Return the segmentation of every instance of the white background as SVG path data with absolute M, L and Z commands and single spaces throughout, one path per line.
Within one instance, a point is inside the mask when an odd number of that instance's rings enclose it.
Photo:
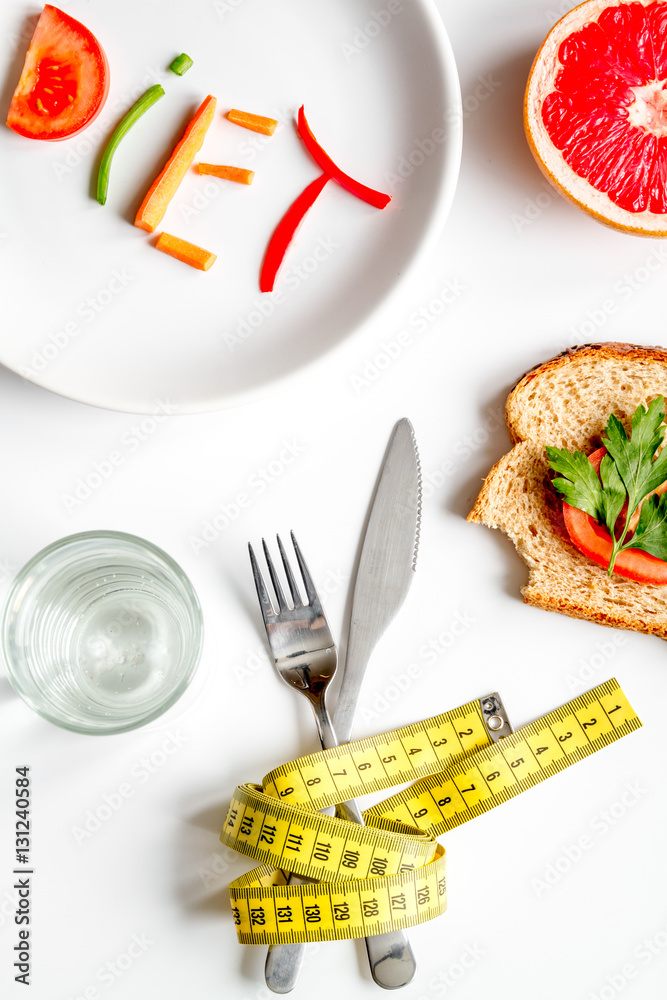
M 90 408 L 56 397 L 0 369 L 0 443 L 4 474 L 0 506 L 0 584 L 4 594 L 15 571 L 41 547 L 66 534 L 98 527 L 141 534 L 166 549 L 188 572 L 202 600 L 207 640 L 199 673 L 185 697 L 157 723 L 128 735 L 95 739 L 61 731 L 32 714 L 0 679 L 0 976 L 3 997 L 26 996 L 26 988 L 12 983 L 13 773 L 19 764 L 31 766 L 34 802 L 33 971 L 29 995 L 38 1000 L 180 998 L 262 1000 L 264 949 L 237 945 L 225 885 L 250 865 L 218 843 L 230 791 L 239 781 L 258 781 L 270 768 L 317 746 L 309 708 L 274 677 L 266 655 L 247 558 L 246 541 L 295 528 L 338 634 L 343 630 L 348 580 L 376 474 L 393 422 L 406 414 L 415 424 L 427 486 L 418 572 L 406 605 L 373 658 L 361 700 L 356 736 L 392 729 L 499 689 L 517 728 L 615 674 L 645 725 L 640 731 L 447 837 L 449 906 L 446 916 L 410 932 L 420 969 L 404 999 L 593 1000 L 654 1000 L 663 995 L 667 955 L 667 910 L 664 893 L 666 655 L 661 641 L 544 613 L 522 605 L 519 592 L 527 571 L 506 539 L 464 521 L 483 476 L 510 445 L 500 414 L 507 391 L 524 370 L 572 344 L 601 339 L 664 344 L 664 244 L 607 231 L 548 190 L 527 149 L 520 122 L 522 93 L 532 57 L 559 11 L 546 0 L 439 2 L 457 56 L 465 107 L 463 163 L 456 199 L 438 248 L 396 296 L 390 317 L 371 323 L 292 389 L 235 410 L 158 420 Z M 379 996 L 368 972 L 363 942 L 311 946 L 295 999 Z M 252 502 L 212 541 L 195 553 L 191 539 L 243 492 Z M 67 498 L 115 450 L 124 460 L 90 496 L 74 506 Z M 80 833 L 96 810 L 124 783 L 132 794 L 90 837 Z M 129 966 L 125 956 L 135 934 L 146 948 Z M 386 364 L 387 348 L 406 330 L 400 355 Z M 397 700 L 394 693 L 411 663 L 416 676 Z M 421 333 L 409 318 L 422 307 L 431 318 Z M 474 96 L 481 79 L 492 92 L 482 102 Z M 269 465 L 273 481 L 262 490 L 257 484 Z

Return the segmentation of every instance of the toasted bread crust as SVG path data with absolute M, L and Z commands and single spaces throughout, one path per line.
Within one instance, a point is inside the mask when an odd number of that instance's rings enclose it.
M 562 517 L 562 502 L 551 485 L 551 475 L 544 449 L 546 444 L 589 452 L 598 446 L 610 412 L 626 422 L 640 402 L 645 404 L 658 395 L 667 395 L 667 350 L 620 343 L 589 344 L 565 352 L 533 368 L 518 380 L 508 397 L 504 414 L 514 446 L 491 470 L 467 519 L 500 529 L 510 537 L 529 569 L 529 582 L 521 591 L 526 604 L 607 625 L 667 637 L 667 587 L 637 583 L 614 574 L 610 579 L 605 569 L 581 554 L 570 542 Z
M 622 420 L 633 412 L 640 403 L 645 403 L 659 394 L 667 394 L 667 350 L 661 347 L 645 347 L 622 343 L 602 343 L 586 345 L 569 350 L 539 365 L 520 378 L 508 396 L 505 409 L 506 422 L 513 442 L 531 439 L 558 447 L 581 448 L 597 445 L 610 413 L 615 412 Z M 541 418 L 542 426 L 535 424 L 536 415 Z M 571 412 L 576 405 L 578 412 Z

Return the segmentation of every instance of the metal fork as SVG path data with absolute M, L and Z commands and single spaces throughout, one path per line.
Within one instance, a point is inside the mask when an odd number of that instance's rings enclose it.
M 322 747 L 326 749 L 338 745 L 326 704 L 326 691 L 338 665 L 336 645 L 311 576 L 293 532 L 291 537 L 305 589 L 306 604 L 302 600 L 290 565 L 279 535 L 277 541 L 293 604 L 292 608 L 288 604 L 265 541 L 262 544 L 278 608 L 274 609 L 251 545 L 249 550 L 253 573 L 268 640 L 276 671 L 284 681 L 307 697 L 312 706 Z M 413 978 L 416 966 L 412 950 L 402 931 L 366 937 L 365 941 L 373 980 L 384 989 L 395 989 L 408 984 Z M 296 983 L 303 960 L 305 944 L 272 945 L 268 953 L 265 968 L 265 980 L 269 988 L 276 993 L 289 993 Z M 364 826 L 363 816 L 355 802 L 351 801 L 338 806 L 346 819 Z M 291 874 L 289 884 L 298 884 L 301 880 Z

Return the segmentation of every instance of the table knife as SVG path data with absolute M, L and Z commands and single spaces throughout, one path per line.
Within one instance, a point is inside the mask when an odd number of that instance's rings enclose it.
M 349 742 L 357 703 L 367 666 L 374 648 L 404 602 L 415 573 L 421 521 L 421 468 L 412 424 L 404 417 L 394 427 L 387 449 L 380 476 L 372 503 L 355 581 L 343 678 L 334 715 L 334 729 L 340 743 Z M 416 965 L 411 946 L 401 930 L 367 939 L 367 949 L 373 977 L 377 984 L 388 989 L 395 989 L 408 984 L 414 977 Z
M 404 417 L 395 426 L 389 441 L 372 503 L 355 582 L 343 679 L 334 716 L 333 728 L 339 743 L 349 742 L 355 710 L 365 671 L 373 649 L 404 601 L 415 570 L 421 514 L 421 486 L 420 465 L 412 425 Z M 411 983 L 416 971 L 416 964 L 410 944 L 401 930 L 366 938 L 366 944 L 371 972 L 375 983 L 386 989 L 396 989 Z M 304 945 L 276 945 L 269 950 L 265 967 L 265 982 L 274 993 L 290 993 L 297 981 L 304 955 Z M 363 819 L 354 802 L 341 807 L 344 818 L 363 823 Z M 296 884 L 301 880 L 291 877 Z

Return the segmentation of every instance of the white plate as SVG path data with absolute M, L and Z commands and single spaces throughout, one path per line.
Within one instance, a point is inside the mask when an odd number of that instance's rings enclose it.
M 29 141 L 0 126 L 0 256 L 5 292 L 0 333 L 0 362 L 31 381 L 72 399 L 123 411 L 150 412 L 163 405 L 181 413 L 216 409 L 252 398 L 285 381 L 327 353 L 377 309 L 440 232 L 456 186 L 461 146 L 460 92 L 452 51 L 432 0 L 393 0 L 381 4 L 349 0 L 191 0 L 187 3 L 71 0 L 65 9 L 97 34 L 111 65 L 111 92 L 99 119 L 78 137 L 55 143 Z M 211 250 L 219 256 L 210 272 L 201 273 L 154 250 L 154 238 L 131 224 L 138 205 L 195 107 L 208 92 L 218 97 L 218 111 L 201 150 L 201 160 L 247 166 L 257 171 L 251 188 L 188 173 L 159 227 Z M 330 182 L 304 222 L 271 295 L 260 294 L 257 275 L 270 234 L 292 200 L 319 172 L 296 135 L 293 116 L 302 102 L 316 137 L 345 171 L 394 197 L 381 212 Z M 140 92 L 160 81 L 167 93 L 126 136 L 113 161 L 107 205 L 97 205 L 90 187 L 100 151 L 113 125 Z M 3 0 L 0 11 L 0 61 L 6 69 L 1 97 L 3 116 L 16 83 L 33 23 L 24 2 Z M 227 122 L 222 114 L 232 106 L 278 118 L 282 126 L 270 140 Z M 181 50 L 191 55 L 195 66 L 181 79 L 167 71 L 168 63 Z

